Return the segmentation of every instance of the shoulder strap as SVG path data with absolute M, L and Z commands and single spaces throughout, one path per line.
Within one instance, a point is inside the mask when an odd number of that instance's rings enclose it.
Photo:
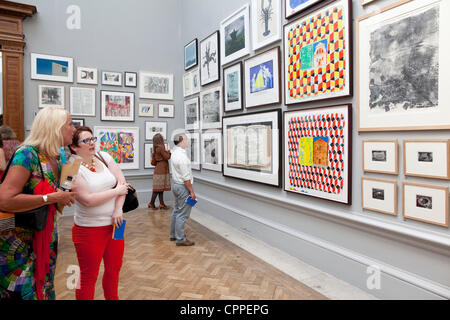
M 3 183 L 12 162 L 17 151 L 18 150 L 16 150 L 11 157 L 8 163 L 6 168 L 5 169 L 4 173 L 0 180 L 0 184 Z M 33 147 L 32 149 L 36 152 L 36 154 L 38 161 L 42 177 L 42 180 L 45 180 L 44 172 L 41 163 L 40 158 L 36 150 L 35 151 Z
M 100 153 L 99 151 L 97 154 L 95 154 L 96 157 L 105 164 L 105 165 L 108 169 L 108 165 Z

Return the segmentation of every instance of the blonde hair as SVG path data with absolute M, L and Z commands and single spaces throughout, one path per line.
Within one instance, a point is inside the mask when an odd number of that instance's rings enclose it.
M 24 140 L 23 145 L 31 145 L 35 146 L 48 157 L 56 157 L 60 152 L 60 147 L 62 147 L 64 143 L 64 139 L 61 130 L 68 118 L 68 112 L 64 109 L 51 106 L 39 111 L 32 124 L 30 135 Z

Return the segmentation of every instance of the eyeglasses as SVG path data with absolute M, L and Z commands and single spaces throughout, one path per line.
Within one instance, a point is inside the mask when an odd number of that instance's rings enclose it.
M 79 143 L 90 144 L 91 142 L 95 143 L 97 141 L 97 137 L 90 137 L 92 138 L 88 138 L 81 140 L 79 140 Z

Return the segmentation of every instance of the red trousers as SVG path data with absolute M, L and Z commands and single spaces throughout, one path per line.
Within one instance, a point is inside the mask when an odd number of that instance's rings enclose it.
M 102 258 L 104 262 L 104 273 L 102 281 L 105 299 L 108 300 L 118 300 L 118 289 L 119 275 L 122 264 L 122 260 L 124 251 L 124 240 L 112 240 L 113 225 L 98 227 L 83 227 L 75 224 L 72 229 L 72 235 L 77 255 L 80 270 L 79 289 L 76 289 L 76 300 L 94 300 L 95 287 Z

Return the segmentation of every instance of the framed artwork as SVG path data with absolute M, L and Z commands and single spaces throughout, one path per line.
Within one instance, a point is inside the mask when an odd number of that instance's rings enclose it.
M 252 10 L 251 8 L 252 16 L 251 22 L 252 38 L 252 44 L 254 51 L 276 41 L 281 40 L 281 0 L 252 0 Z
M 42 85 L 38 85 L 38 107 L 41 108 L 52 106 L 56 107 L 65 108 L 65 86 Z
M 78 126 L 84 126 L 84 119 L 78 118 L 72 118 L 72 122 L 73 126 L 77 127 Z
M 142 98 L 150 99 L 169 100 L 173 100 L 173 86 L 174 88 L 173 80 L 174 82 L 173 74 L 166 74 L 147 72 L 139 72 L 139 97 Z
M 137 87 L 137 73 L 135 72 L 126 72 L 124 73 L 125 83 L 125 87 Z
M 145 140 L 152 140 L 154 135 L 158 133 L 162 135 L 165 140 L 167 139 L 167 122 L 163 121 L 146 121 L 145 124 Z
M 350 0 L 337 0 L 314 10 L 310 13 L 291 22 L 284 27 L 284 62 L 285 104 L 289 105 L 311 101 L 344 97 L 352 95 L 352 71 L 351 4 Z
M 40 80 L 54 81 L 59 82 L 73 82 L 73 58 L 56 56 L 35 53 L 31 53 L 31 79 Z
M 375 1 L 376 0 L 360 0 L 362 6 L 366 5 Z
M 206 38 L 200 42 L 200 83 L 202 87 L 210 83 L 220 80 L 220 52 L 219 31 L 216 31 Z
M 187 137 L 190 141 L 190 145 L 187 151 L 187 154 L 190 155 L 191 165 L 191 169 L 196 170 L 201 170 L 201 164 L 200 166 L 201 161 L 200 156 L 201 158 L 200 145 L 200 134 L 197 130 L 193 132 L 186 132 Z
M 382 173 L 387 174 L 398 175 L 398 140 L 363 140 L 362 143 L 363 165 L 363 172 Z
M 199 68 L 195 68 L 190 72 L 192 75 L 191 79 L 192 83 L 192 94 L 195 94 L 200 92 L 200 77 Z
M 97 68 L 83 67 L 79 66 L 81 67 L 77 67 L 77 83 L 84 84 L 98 84 L 98 70 Z
M 224 110 L 225 112 L 238 110 L 242 110 L 243 106 L 243 93 L 242 70 L 242 62 L 238 62 L 238 63 L 223 69 L 223 74 L 224 82 L 223 86 L 224 100 Z
M 122 86 L 122 73 L 120 72 L 103 71 L 102 74 L 102 85 L 121 86 Z
M 186 97 L 192 95 L 193 91 L 192 84 L 192 73 L 188 72 L 189 73 L 185 73 L 183 77 L 183 96 Z
M 202 133 L 201 138 L 202 162 L 202 168 L 204 169 L 222 172 L 222 132 L 220 131 L 209 130 Z
M 96 117 L 96 88 L 74 87 L 70 87 L 70 114 L 77 116 L 89 116 Z
M 432 140 L 403 140 L 403 152 L 404 170 L 405 176 L 414 176 L 450 180 L 450 167 L 449 163 L 450 155 L 450 139 L 434 139 Z
M 196 130 L 200 129 L 199 112 L 199 98 L 195 97 L 184 102 L 185 125 L 185 129 L 188 130 Z
M 101 121 L 134 121 L 134 93 L 130 92 L 102 91 L 101 92 Z
M 324 0 L 284 0 L 285 4 L 285 18 L 287 19 L 308 8 Z
M 281 126 L 281 109 L 265 112 L 247 113 L 243 115 L 231 116 L 227 116 L 223 118 L 224 162 L 223 175 L 270 185 L 278 187 L 281 187 Z
M 200 94 L 200 117 L 201 125 L 202 129 L 222 128 L 222 106 L 223 102 L 222 97 L 222 87 L 218 86 L 202 92 Z
M 221 43 L 221 48 L 223 48 L 221 52 L 221 62 L 223 66 L 250 53 L 250 35 L 249 12 L 249 5 L 247 4 L 225 19 L 220 23 Z
M 382 213 L 397 216 L 397 182 L 395 181 L 362 177 L 361 180 L 361 198 L 362 208 L 365 209 Z
M 121 169 L 139 169 L 139 127 L 106 127 L 94 126 L 94 134 L 97 138 L 96 146 L 96 150 L 103 151 L 111 155 Z
M 271 104 L 279 104 L 281 101 L 280 47 L 276 47 L 259 54 L 244 61 L 245 104 L 246 108 L 266 105 Z
M 152 169 L 156 167 L 154 166 L 153 165 L 152 167 L 151 162 L 153 151 L 153 142 L 145 142 L 144 145 L 144 169 Z M 165 145 L 166 150 L 168 149 L 168 145 L 166 142 Z
M 441 226 L 445 227 L 449 227 L 449 220 L 448 215 L 449 207 L 448 203 L 449 199 L 449 192 L 448 187 L 428 185 L 404 182 L 403 183 L 402 193 L 403 195 L 403 217 L 405 218 Z
M 141 117 L 154 117 L 154 104 L 150 103 L 139 103 L 138 115 Z
M 158 117 L 163 118 L 174 118 L 174 111 L 175 105 L 173 104 L 159 104 L 158 109 Z
M 404 0 L 357 19 L 357 66 L 358 86 L 357 93 L 358 131 L 385 131 L 450 129 L 450 91 L 447 87 L 446 75 L 450 73 L 450 65 L 445 54 L 449 47 L 444 30 L 450 29 L 450 5 L 448 1 L 432 0 L 408 1 Z
M 352 108 L 351 104 L 333 106 L 289 111 L 284 112 L 284 160 L 285 176 L 284 189 L 287 191 L 351 205 L 351 195 L 352 127 Z
M 198 63 L 198 59 L 197 48 L 198 42 L 196 37 L 194 40 L 193 40 L 184 47 L 184 69 L 187 70 L 197 65 Z

